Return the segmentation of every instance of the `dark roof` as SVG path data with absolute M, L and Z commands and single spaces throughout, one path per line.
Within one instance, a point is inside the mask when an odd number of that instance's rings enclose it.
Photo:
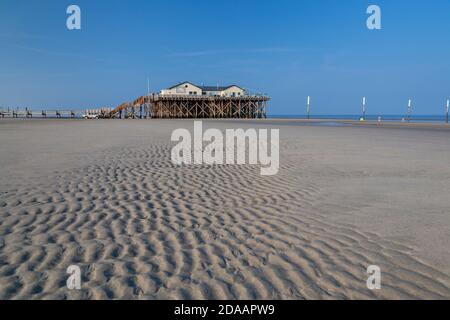
M 245 90 L 244 89 L 236 85 L 222 86 L 199 86 L 192 83 L 188 81 L 183 81 L 185 82 L 181 82 L 167 89 L 173 89 L 183 84 L 185 84 L 187 83 L 199 88 L 203 91 L 222 91 L 234 86 L 235 86 L 243 90 Z
M 175 85 L 168 88 L 169 89 L 173 89 L 183 84 L 184 84 L 188 83 L 192 85 L 200 88 L 200 87 L 190 82 L 186 81 L 182 82 L 181 82 Z
M 200 86 L 200 88 L 204 91 L 222 91 L 227 89 L 231 86 Z

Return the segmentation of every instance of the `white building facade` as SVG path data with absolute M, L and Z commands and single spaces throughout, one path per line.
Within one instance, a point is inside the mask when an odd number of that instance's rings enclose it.
M 224 86 L 198 86 L 189 82 L 183 82 L 169 88 L 160 91 L 160 95 L 179 95 L 202 96 L 209 96 L 232 97 L 246 96 L 246 91 L 242 88 L 236 85 Z

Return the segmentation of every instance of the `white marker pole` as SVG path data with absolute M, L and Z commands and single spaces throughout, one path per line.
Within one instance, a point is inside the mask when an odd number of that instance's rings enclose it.
M 446 122 L 448 125 L 449 121 L 449 112 L 450 100 L 448 99 L 447 98 L 446 111 Z
M 365 121 L 366 115 L 366 97 L 363 97 L 362 106 L 363 118 Z
M 310 96 L 308 96 L 307 99 L 307 118 L 310 119 Z
M 408 122 L 410 121 L 412 110 L 412 101 L 413 100 L 409 99 L 408 104 L 408 114 L 407 118 Z

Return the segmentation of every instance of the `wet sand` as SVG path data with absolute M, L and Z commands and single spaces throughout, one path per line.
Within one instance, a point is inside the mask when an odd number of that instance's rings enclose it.
M 280 128 L 280 170 L 276 176 L 261 176 L 259 166 L 250 165 L 198 166 L 175 166 L 170 159 L 172 129 L 179 128 L 193 129 L 191 120 L 0 120 L 0 299 L 361 299 L 450 299 L 450 130 L 417 126 L 339 126 L 333 127 L 305 125 L 287 120 L 204 121 L 204 128 Z M 80 266 L 82 273 L 82 290 L 68 290 L 66 268 L 74 264 Z M 366 268 L 370 265 L 379 265 L 382 273 L 382 290 L 368 290 Z

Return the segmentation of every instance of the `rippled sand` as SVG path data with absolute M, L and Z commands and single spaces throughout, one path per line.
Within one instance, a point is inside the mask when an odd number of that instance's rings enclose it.
M 204 127 L 231 128 L 243 127 L 280 128 L 280 170 L 277 176 L 260 176 L 259 166 L 174 166 L 170 160 L 170 134 L 174 128 L 192 128 L 192 121 L 131 120 L 81 121 L 0 120 L 0 299 L 13 299 L 317 299 L 450 298 L 450 131 L 441 130 L 303 126 L 273 121 L 265 125 L 263 121 L 204 121 Z M 74 263 L 82 269 L 82 291 L 66 289 L 66 268 Z M 366 267 L 377 264 L 382 270 L 382 290 L 371 291 L 366 288 Z

